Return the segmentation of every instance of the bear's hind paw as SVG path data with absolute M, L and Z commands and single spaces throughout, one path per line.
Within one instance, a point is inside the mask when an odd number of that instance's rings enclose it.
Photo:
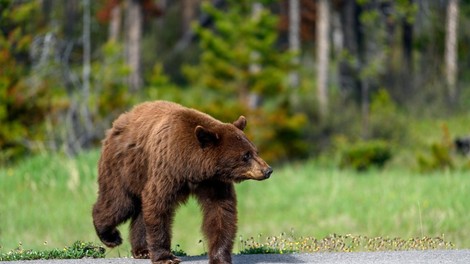
M 132 250 L 132 254 L 135 259 L 148 259 L 150 258 L 149 253 L 150 252 L 146 249 L 142 250 Z

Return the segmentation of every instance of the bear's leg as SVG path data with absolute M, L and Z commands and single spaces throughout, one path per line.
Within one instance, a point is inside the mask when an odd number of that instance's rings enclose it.
M 146 236 L 145 225 L 142 212 L 140 211 L 134 215 L 131 221 L 130 228 L 130 239 L 132 254 L 134 258 L 139 259 L 144 259 L 142 258 L 149 259 L 149 253 L 146 240 Z
M 112 248 L 122 244 L 122 239 L 119 231 L 116 227 L 131 217 L 134 208 L 133 199 L 123 194 L 120 196 L 115 193 L 113 195 L 102 193 L 100 193 L 97 201 L 93 207 L 93 222 L 98 236 L 105 245 Z
M 157 185 L 153 184 L 149 184 L 145 189 L 142 195 L 142 209 L 146 232 L 147 243 L 151 261 L 155 264 L 175 264 L 182 261 L 171 253 L 171 228 L 177 203 L 177 192 L 170 185 L 169 181 L 164 188 L 157 189 Z
M 231 254 L 237 229 L 237 220 L 236 197 L 233 183 L 227 183 L 214 181 L 200 183 L 194 192 L 201 206 L 203 213 L 203 223 L 202 230 L 208 242 L 209 248 L 209 264 L 227 263 L 231 263 Z

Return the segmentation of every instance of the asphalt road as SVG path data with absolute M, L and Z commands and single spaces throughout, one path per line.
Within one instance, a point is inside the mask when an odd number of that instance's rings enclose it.
M 262 255 L 233 255 L 233 264 L 251 263 L 276 264 L 305 263 L 342 264 L 374 264 L 378 263 L 389 264 L 400 264 L 405 263 L 418 264 L 445 264 L 449 263 L 466 264 L 470 264 L 470 249 L 466 250 L 441 250 L 419 251 L 401 251 L 379 252 L 336 253 L 295 254 L 286 254 L 280 255 L 276 254 Z M 57 264 L 150 264 L 150 260 L 139 260 L 128 258 L 116 258 L 114 259 L 90 259 L 68 260 L 46 260 L 28 261 L 6 262 L 0 262 L 1 263 L 46 264 L 46 263 Z M 183 257 L 183 264 L 208 264 L 207 257 Z

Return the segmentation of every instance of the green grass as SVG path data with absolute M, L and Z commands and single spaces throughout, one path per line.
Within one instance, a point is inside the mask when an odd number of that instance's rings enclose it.
M 95 244 L 88 242 L 75 241 L 71 246 L 60 249 L 56 248 L 55 249 L 38 251 L 35 250 L 25 249 L 20 244 L 17 248 L 6 253 L 0 253 L 0 261 L 32 260 L 43 259 L 70 259 L 93 258 L 103 258 L 105 255 L 105 248 L 102 246 L 93 245 Z
M 332 234 L 356 237 L 370 237 L 399 238 L 406 240 L 411 238 L 438 237 L 451 242 L 458 248 L 470 248 L 470 203 L 468 197 L 470 190 L 470 171 L 452 171 L 421 174 L 396 167 L 390 167 L 383 171 L 375 170 L 362 173 L 319 165 L 314 162 L 292 164 L 276 168 L 271 179 L 261 182 L 248 181 L 237 185 L 239 224 L 239 233 L 234 252 L 246 249 L 240 241 L 256 237 L 263 242 L 273 236 L 278 236 L 283 232 L 298 238 L 313 237 L 322 238 Z M 92 151 L 72 160 L 56 155 L 37 156 L 26 160 L 13 167 L 0 169 L 0 252 L 7 252 L 21 244 L 26 248 L 39 250 L 51 247 L 61 248 L 78 240 L 99 243 L 92 225 L 91 208 L 96 198 L 96 163 L 99 156 L 98 151 Z M 178 210 L 174 227 L 173 248 L 178 247 L 191 255 L 205 253 L 206 248 L 199 230 L 201 218 L 197 204 L 192 200 Z M 108 256 L 129 256 L 129 244 L 126 240 L 125 245 L 107 252 Z M 121 230 L 127 241 L 127 225 L 122 225 Z

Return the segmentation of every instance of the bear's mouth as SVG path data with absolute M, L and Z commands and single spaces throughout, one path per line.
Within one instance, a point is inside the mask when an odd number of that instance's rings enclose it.
M 238 176 L 236 180 L 240 181 L 247 180 L 253 180 L 262 181 L 267 179 L 270 178 L 272 171 L 273 170 L 269 168 L 268 170 L 264 171 L 260 171 L 256 173 L 250 171 L 239 177 Z

